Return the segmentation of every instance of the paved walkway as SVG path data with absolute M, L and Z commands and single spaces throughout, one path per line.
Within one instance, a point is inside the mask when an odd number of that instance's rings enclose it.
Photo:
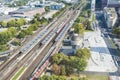
M 88 63 L 88 68 L 87 66 L 86 71 L 93 71 L 97 72 L 95 71 L 100 72 L 116 72 L 117 71 L 117 67 L 116 67 L 111 55 L 103 38 L 101 35 L 101 33 L 98 29 L 98 31 L 92 32 L 87 32 L 83 35 L 86 35 L 84 37 L 85 41 L 87 38 L 89 45 L 89 46 L 91 53 L 91 58 Z

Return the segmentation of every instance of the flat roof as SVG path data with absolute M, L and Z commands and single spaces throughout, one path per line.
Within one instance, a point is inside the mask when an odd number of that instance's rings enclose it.
M 11 11 L 14 12 L 20 12 L 21 13 L 34 10 L 39 9 L 43 9 L 41 8 L 36 7 L 34 8 L 27 8 L 19 9 L 15 11 Z

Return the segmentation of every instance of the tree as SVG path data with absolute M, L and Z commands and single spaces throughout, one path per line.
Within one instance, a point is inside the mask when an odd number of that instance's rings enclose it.
M 16 39 L 11 43 L 16 46 L 20 45 L 20 41 Z
M 91 10 L 89 8 L 87 11 L 88 17 L 92 16 L 91 15 Z
M 46 75 L 45 75 L 38 80 L 51 80 L 51 77 Z
M 84 25 L 81 23 L 79 23 L 75 25 L 74 28 L 75 33 L 82 34 L 83 34 L 84 30 Z
M 62 65 L 60 69 L 60 74 L 62 75 L 66 75 L 65 66 Z
M 18 38 L 24 38 L 26 35 L 24 31 L 25 30 L 23 30 L 19 33 Z
M 9 46 L 7 45 L 0 45 L 0 51 L 5 51 L 9 49 Z
M 37 13 L 34 17 L 34 19 L 37 19 L 35 20 L 40 21 L 41 14 Z
M 7 28 L 9 29 L 5 31 L 0 33 L 0 44 L 3 45 L 7 43 L 11 38 L 15 37 L 17 32 L 15 28 L 13 27 L 9 28 Z
M 6 27 L 7 24 L 3 21 L 0 22 L 1 27 Z
M 45 17 L 42 17 L 40 20 L 41 24 L 45 24 L 49 22 L 48 21 Z
M 76 56 L 80 58 L 89 59 L 91 55 L 89 50 L 86 48 L 82 49 L 78 49 L 76 53 Z
M 9 28 L 8 29 L 8 33 L 9 31 L 12 35 L 12 37 L 15 37 L 17 32 L 17 30 L 13 27 Z
M 7 21 L 7 27 L 19 27 L 26 24 L 26 20 L 23 18 L 19 19 L 10 20 L 8 23 Z
M 55 80 L 66 80 L 66 77 L 64 76 L 57 76 L 59 77 Z
M 78 23 L 83 23 L 84 19 L 85 21 L 84 17 L 79 17 L 74 21 Z
M 78 73 L 85 70 L 85 69 L 87 65 L 87 61 L 85 59 L 79 58 L 75 58 L 74 62 L 73 60 L 73 65 L 76 70 L 77 68 L 77 71 Z
M 42 77 L 38 79 L 41 80 L 67 80 L 65 76 L 59 76 L 53 75 L 51 76 L 45 75 Z
M 59 75 L 60 73 L 60 68 L 57 64 L 53 64 L 52 66 L 52 70 L 54 74 Z
M 74 73 L 74 71 L 72 67 L 68 65 L 65 66 L 66 70 L 66 73 L 69 77 L 69 75 Z
M 85 19 L 85 21 L 83 23 L 87 31 L 88 30 L 92 30 L 91 23 L 92 22 L 88 20 L 90 19 Z
M 16 21 L 14 20 L 9 20 L 11 21 L 7 22 L 7 27 L 15 27 Z
M 71 78 L 71 80 L 78 80 L 78 78 Z
M 48 6 L 46 6 L 45 9 L 46 12 L 50 12 L 50 7 Z
M 53 54 L 52 59 L 53 63 L 60 64 L 61 61 L 62 63 L 62 59 L 63 60 L 68 57 L 62 53 L 59 53 L 54 55 Z

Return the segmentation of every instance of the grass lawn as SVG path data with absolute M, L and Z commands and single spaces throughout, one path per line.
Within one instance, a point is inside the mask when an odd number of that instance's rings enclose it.
M 91 15 L 92 17 L 92 21 L 95 21 L 96 20 L 95 15 L 93 12 Z
M 19 70 L 12 79 L 13 80 L 17 80 L 17 79 L 22 73 L 25 69 L 25 67 L 21 67 Z
M 108 77 L 108 76 L 95 75 L 86 75 L 87 79 L 90 80 L 109 80 Z
M 93 32 L 93 30 L 84 30 L 84 32 Z
M 73 74 L 68 77 L 71 78 L 69 77 L 74 78 L 76 79 L 76 80 L 84 77 L 85 78 L 87 79 L 85 80 L 109 80 L 109 76 L 105 75 L 106 76 L 102 75 L 98 75 L 92 74 L 87 75 L 89 74 L 79 74 L 81 75 L 75 74 Z M 79 77 L 78 78 L 78 76 L 79 76 Z

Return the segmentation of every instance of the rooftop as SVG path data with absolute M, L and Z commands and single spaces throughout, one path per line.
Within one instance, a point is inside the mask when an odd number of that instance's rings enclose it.
M 108 4 L 120 4 L 120 0 L 108 0 Z
M 118 16 L 117 15 L 115 8 L 109 8 L 105 7 L 104 9 L 106 13 L 106 15 L 107 13 L 110 19 L 111 17 L 111 19 Z
M 19 9 L 15 11 L 12 12 L 20 12 L 21 13 L 34 10 L 37 9 L 41 9 L 39 8 L 36 7 L 32 8 L 25 8 Z

